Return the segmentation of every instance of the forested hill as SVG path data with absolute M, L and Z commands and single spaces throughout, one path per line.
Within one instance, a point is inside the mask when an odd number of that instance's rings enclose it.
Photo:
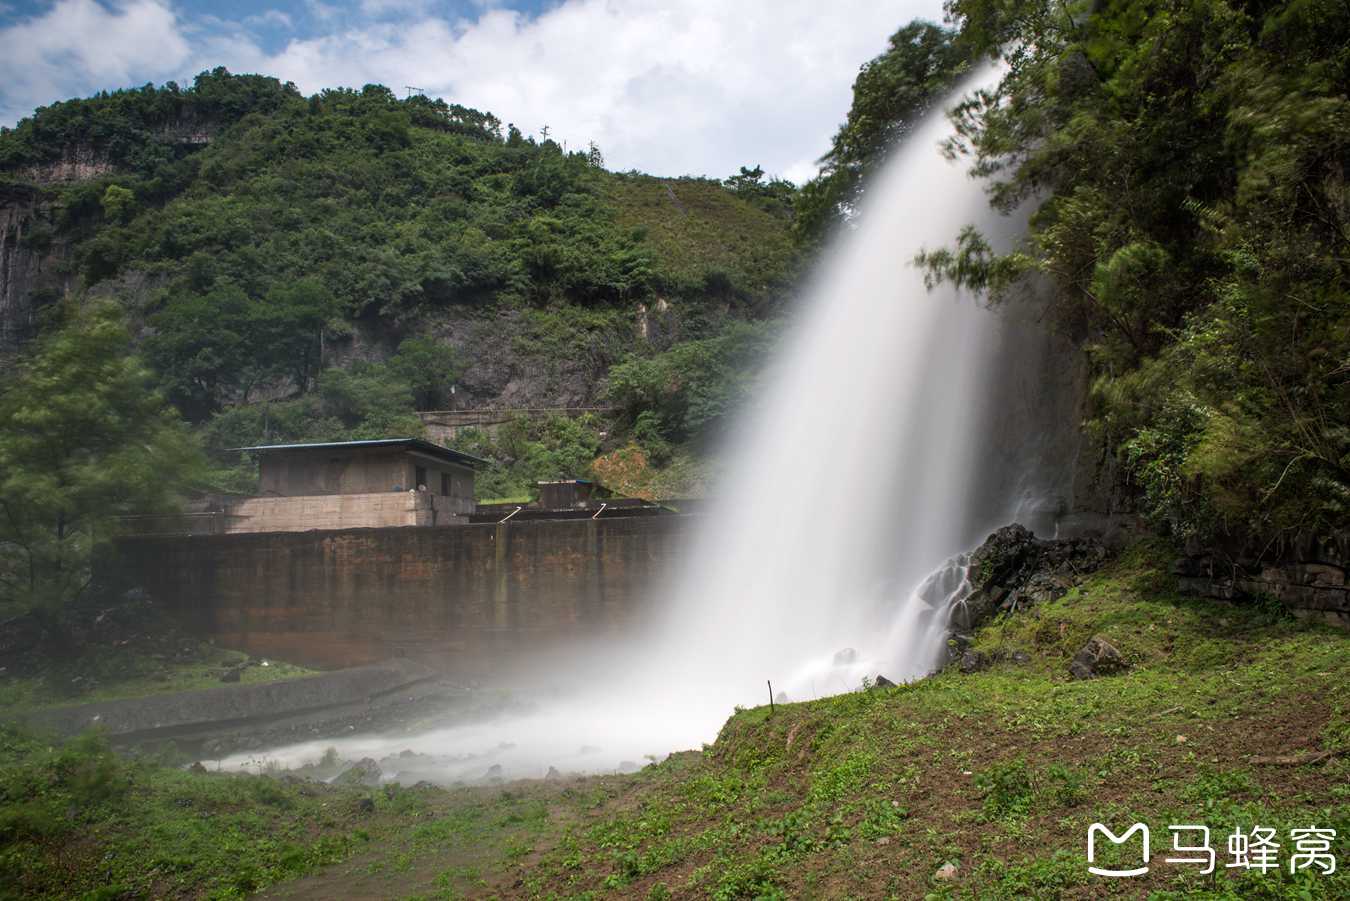
M 751 357 L 763 342 L 758 325 L 785 292 L 796 265 L 789 230 L 794 189 L 753 169 L 728 180 L 664 179 L 605 171 L 600 147 L 565 148 L 550 140 L 536 141 L 487 113 L 415 95 L 401 100 L 383 86 L 329 90 L 308 98 L 276 79 L 216 69 L 183 88 L 171 83 L 54 104 L 0 134 L 0 211 L 6 280 L 0 309 L 10 350 L 63 312 L 59 297 L 112 298 L 125 311 L 129 329 L 167 396 L 217 449 L 257 440 L 353 437 L 416 429 L 412 410 L 447 406 L 571 407 L 614 404 L 647 411 L 661 398 L 609 388 L 604 378 L 611 366 L 632 355 L 630 375 L 647 377 L 673 347 L 687 356 Z M 659 455 L 695 436 L 733 401 L 723 380 L 709 387 L 708 415 L 687 420 L 682 399 L 646 417 L 644 433 Z M 518 489 L 535 475 L 581 475 L 600 448 L 597 425 L 568 446 L 569 459 L 534 468 L 504 490 Z M 557 440 L 515 454 L 558 450 Z

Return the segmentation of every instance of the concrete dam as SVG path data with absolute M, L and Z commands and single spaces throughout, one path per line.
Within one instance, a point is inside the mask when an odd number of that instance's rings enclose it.
M 102 579 L 123 590 L 140 587 L 193 630 L 223 646 L 322 668 L 353 666 L 408 656 L 466 674 L 489 673 L 523 658 L 581 639 L 611 637 L 638 621 L 699 516 L 673 515 L 525 521 L 433 527 L 401 527 L 216 535 L 137 536 L 118 539 L 102 570 Z

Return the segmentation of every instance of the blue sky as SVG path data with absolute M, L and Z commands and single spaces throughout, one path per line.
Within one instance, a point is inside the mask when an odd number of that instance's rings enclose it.
M 547 124 L 551 135 L 578 147 L 595 140 L 611 168 L 723 177 L 751 164 L 799 181 L 810 176 L 849 105 L 851 84 L 860 65 L 884 49 L 887 35 L 914 17 L 941 20 L 941 0 L 633 0 L 253 0 L 227 4 L 193 0 L 0 0 L 0 124 L 11 125 L 36 107 L 71 96 L 171 79 L 187 84 L 195 73 L 221 64 L 236 72 L 261 72 L 295 82 L 305 92 L 378 81 L 402 93 L 404 85 L 493 113 L 535 135 Z

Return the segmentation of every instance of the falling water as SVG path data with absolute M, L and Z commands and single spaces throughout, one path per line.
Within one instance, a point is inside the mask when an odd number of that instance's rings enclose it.
M 490 761 L 508 775 L 539 776 L 551 765 L 564 771 L 607 769 L 710 741 L 735 705 L 765 703 L 768 679 L 795 701 L 856 689 L 867 675 L 909 680 L 931 671 L 943 647 L 947 607 L 970 591 L 962 553 L 1009 519 L 1032 520 L 1046 488 L 1036 481 L 1044 469 L 1037 422 L 1045 419 L 1041 339 L 1034 332 L 947 287 L 929 291 L 913 261 L 917 251 L 949 244 L 964 225 L 975 223 L 997 246 L 1017 233 L 1022 225 L 991 212 L 981 184 L 939 151 L 951 128 L 941 108 L 922 121 L 869 187 L 856 224 L 837 239 L 814 279 L 782 350 L 766 375 L 764 393 L 734 438 L 718 504 L 700 525 L 683 567 L 644 633 L 621 647 L 603 644 L 541 663 L 517 684 L 532 685 L 537 712 L 395 739 L 351 739 L 338 750 L 351 758 L 406 748 L 441 756 L 446 779 L 482 774 Z M 988 68 L 961 90 L 992 84 L 998 73 Z M 292 749 L 287 760 L 317 757 L 321 746 Z

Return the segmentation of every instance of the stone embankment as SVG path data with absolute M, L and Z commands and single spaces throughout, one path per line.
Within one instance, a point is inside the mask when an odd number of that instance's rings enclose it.
M 1350 566 L 1350 536 L 1343 535 L 1324 540 L 1303 542 L 1283 550 L 1281 559 L 1262 561 L 1259 556 L 1225 552 L 1191 553 L 1176 561 L 1172 569 L 1182 593 L 1229 601 L 1257 601 L 1264 599 L 1276 600 L 1298 617 L 1350 629 L 1350 590 L 1346 583 L 1347 570 Z

